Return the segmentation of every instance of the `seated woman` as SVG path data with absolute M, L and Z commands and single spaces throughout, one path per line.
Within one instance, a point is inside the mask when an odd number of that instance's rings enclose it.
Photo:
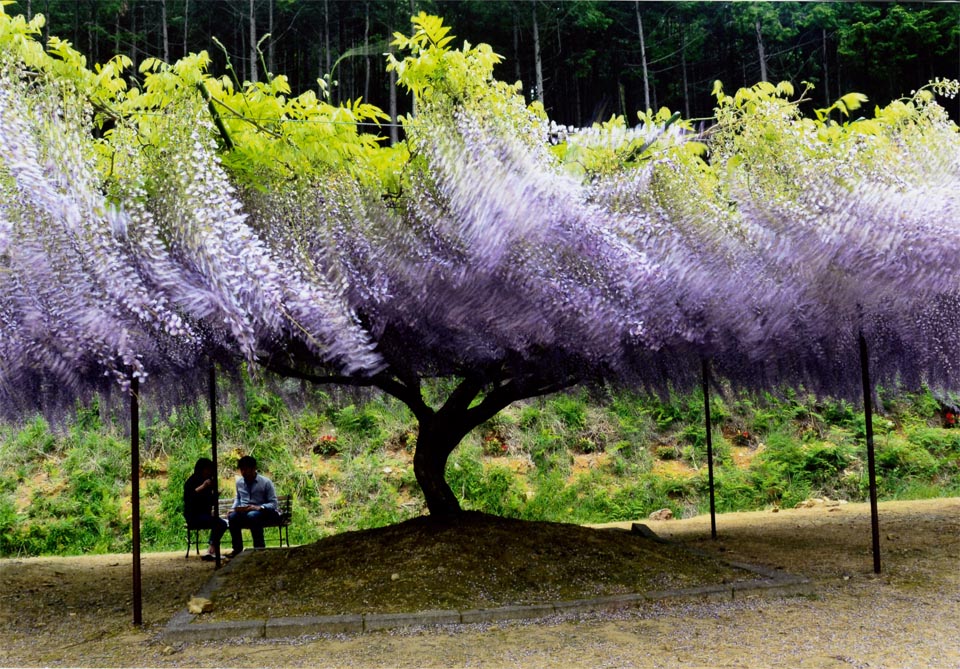
M 221 539 L 228 527 L 227 521 L 217 516 L 218 499 L 214 482 L 215 472 L 212 460 L 205 458 L 201 458 L 196 461 L 193 474 L 185 482 L 183 495 L 185 519 L 189 528 L 207 528 L 211 529 L 207 553 L 202 556 L 203 561 L 215 561 Z

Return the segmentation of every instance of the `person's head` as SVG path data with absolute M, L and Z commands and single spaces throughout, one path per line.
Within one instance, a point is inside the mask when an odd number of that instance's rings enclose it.
M 195 462 L 194 474 L 203 476 L 207 478 L 211 477 L 214 472 L 214 463 L 208 458 L 200 458 Z
M 238 461 L 238 468 L 240 471 L 242 477 L 246 480 L 251 481 L 255 479 L 257 475 L 257 463 L 255 457 L 248 455 L 244 455 Z

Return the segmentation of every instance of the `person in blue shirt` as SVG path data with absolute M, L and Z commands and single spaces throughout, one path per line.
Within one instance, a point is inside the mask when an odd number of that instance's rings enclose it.
M 232 543 L 232 550 L 226 557 L 232 557 L 243 551 L 242 528 L 250 529 L 254 548 L 265 548 L 263 527 L 278 520 L 278 502 L 273 483 L 270 479 L 258 473 L 256 459 L 248 455 L 240 458 L 237 465 L 241 475 L 236 479 L 236 496 L 228 520 Z
M 213 461 L 207 458 L 201 458 L 196 461 L 193 474 L 185 481 L 183 496 L 183 511 L 186 522 L 190 528 L 207 528 L 211 530 L 207 553 L 201 558 L 206 561 L 215 560 L 215 555 L 219 548 L 221 538 L 227 529 L 227 521 L 217 516 L 217 497 L 215 481 L 215 471 Z

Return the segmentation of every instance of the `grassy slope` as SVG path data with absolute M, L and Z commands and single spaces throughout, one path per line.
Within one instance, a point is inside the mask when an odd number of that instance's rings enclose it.
M 519 518 L 573 522 L 601 522 L 639 518 L 665 506 L 681 517 L 707 509 L 706 453 L 701 396 L 662 399 L 621 394 L 594 400 L 577 391 L 512 406 L 469 436 L 449 460 L 448 479 L 466 508 Z M 426 512 L 411 469 L 415 426 L 406 408 L 389 398 L 318 392 L 308 407 L 291 413 L 278 395 L 248 386 L 242 411 L 234 401 L 221 411 L 220 436 L 221 490 L 230 495 L 237 455 L 251 451 L 281 490 L 297 497 L 292 541 L 304 542 L 329 533 L 388 525 Z M 101 423 L 98 411 L 82 410 L 66 434 L 53 435 L 42 420 L 0 433 L 0 555 L 121 551 L 130 546 L 129 447 L 118 429 Z M 809 497 L 826 496 L 857 502 L 866 496 L 862 414 L 843 402 L 819 401 L 788 392 L 782 398 L 731 395 L 713 400 L 717 504 L 720 512 L 793 505 Z M 914 498 L 960 494 L 960 430 L 942 429 L 942 408 L 928 393 L 885 398 L 885 412 L 875 423 L 882 498 Z M 197 408 L 145 427 L 142 442 L 142 537 L 148 550 L 181 547 L 180 488 L 195 459 L 210 452 L 205 412 Z

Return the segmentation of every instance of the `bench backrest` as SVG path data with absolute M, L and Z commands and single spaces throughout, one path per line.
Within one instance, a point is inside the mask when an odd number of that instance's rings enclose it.
M 290 495 L 278 496 L 278 510 L 282 521 L 288 522 L 291 517 L 292 507 L 292 500 Z M 221 498 L 218 502 L 218 515 L 223 518 L 226 518 L 230 512 L 235 498 Z

